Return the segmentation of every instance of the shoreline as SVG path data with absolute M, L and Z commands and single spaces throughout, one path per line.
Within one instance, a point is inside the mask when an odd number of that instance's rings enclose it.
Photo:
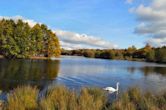
M 49 60 L 51 58 L 47 57 L 31 57 L 26 59 L 38 60 Z M 24 59 L 24 58 L 23 57 L 23 59 Z
M 143 62 L 152 63 L 162 64 L 166 64 L 166 63 L 158 62 L 151 61 L 147 61 L 144 59 L 136 59 L 138 58 L 130 59 L 116 59 L 118 58 L 112 59 L 98 58 L 93 58 L 95 59 L 99 59 L 112 60 L 118 60 L 131 61 Z M 22 58 L 13 58 L 16 59 L 25 59 L 38 60 L 55 60 L 61 57 L 54 57 L 50 58 L 52 57 L 48 57 L 34 56 L 36 57 Z M 5 57 L 2 55 L 0 55 L 0 59 L 5 59 Z M 82 56 L 80 57 L 90 58 L 92 57 L 88 57 Z M 72 56 L 70 55 L 60 55 L 63 56 Z M 76 54 L 75 56 L 77 56 Z M 8 58 L 6 58 L 6 59 L 7 59 Z
M 12 58 L 15 59 L 26 59 L 39 60 L 51 60 L 51 57 L 43 57 L 35 56 L 34 57 L 24 58 Z M 0 55 L 0 59 L 9 59 L 7 58 L 6 58 L 2 55 Z M 59 58 L 57 57 L 52 57 L 53 58 Z

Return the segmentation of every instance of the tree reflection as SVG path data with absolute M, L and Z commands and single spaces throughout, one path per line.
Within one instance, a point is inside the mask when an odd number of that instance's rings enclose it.
M 144 67 L 128 67 L 127 70 L 131 73 L 135 73 L 137 71 L 142 71 L 140 72 L 144 73 L 145 76 L 151 74 L 160 74 L 165 76 L 166 74 L 166 67 L 156 67 L 150 66 L 146 66 Z
M 17 60 L 11 60 L 1 59 L 0 62 L 0 89 L 5 90 L 9 90 L 17 86 L 22 85 L 34 85 L 40 87 L 45 86 L 43 85 L 47 84 L 57 77 L 59 70 L 59 66 L 60 62 L 59 60 L 55 61 L 47 60 L 21 60 L 23 59 Z

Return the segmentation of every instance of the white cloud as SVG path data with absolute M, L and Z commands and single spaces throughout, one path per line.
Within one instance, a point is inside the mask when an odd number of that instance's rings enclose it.
M 77 49 L 82 48 L 100 48 L 104 49 L 113 48 L 117 48 L 117 45 L 115 45 L 107 41 L 103 40 L 102 39 L 97 37 L 91 36 L 84 34 L 80 34 L 73 32 L 66 31 L 60 30 L 55 30 L 55 32 L 63 42 L 64 46 L 65 45 L 73 44 L 72 45 L 73 48 Z M 73 46 L 74 44 L 76 46 L 74 47 Z
M 126 3 L 131 4 L 132 4 L 134 0 L 126 0 Z
M 60 40 L 60 41 L 62 48 L 69 49 L 73 49 L 90 48 L 95 48 L 104 49 L 117 48 L 117 45 L 115 45 L 111 43 L 108 41 L 103 40 L 97 37 L 91 36 L 89 36 L 85 34 L 80 34 L 73 32 L 66 31 L 62 30 L 51 30 L 56 33 L 56 34 Z M 16 23 L 20 18 L 21 20 L 22 18 L 23 22 L 27 22 L 32 28 L 35 24 L 39 23 L 40 25 L 41 23 L 35 21 L 30 19 L 27 19 L 21 16 L 14 16 L 10 17 L 6 16 L 0 16 L 0 20 L 5 19 L 13 19 Z
M 152 46 L 159 47 L 166 45 L 166 37 L 163 37 L 159 38 L 161 37 L 157 38 L 159 37 L 155 37 L 150 39 L 147 41 L 147 43 L 152 44 L 154 45 Z
M 165 46 L 166 44 L 166 0 L 152 0 L 152 4 L 151 2 L 148 6 L 146 6 L 142 4 L 140 5 L 136 8 L 132 8 L 130 11 L 134 12 L 137 16 L 137 20 L 141 23 L 135 28 L 135 33 L 148 36 L 149 37 L 150 37 L 148 41 L 147 42 L 154 46 Z

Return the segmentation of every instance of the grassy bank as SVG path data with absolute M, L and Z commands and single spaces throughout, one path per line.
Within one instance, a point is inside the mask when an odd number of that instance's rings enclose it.
M 28 86 L 24 87 L 19 87 L 13 90 L 13 92 L 9 94 L 7 99 L 7 103 L 3 104 L 3 109 L 6 110 L 166 110 L 166 93 L 165 93 L 158 95 L 153 95 L 150 93 L 141 93 L 139 89 L 135 88 L 130 89 L 126 92 L 121 95 L 120 95 L 118 99 L 111 103 L 108 100 L 108 94 L 102 90 L 97 88 L 82 88 L 80 92 L 79 93 L 68 89 L 67 88 L 62 86 L 52 87 L 46 91 L 45 95 L 39 99 L 38 96 L 40 91 L 36 88 Z

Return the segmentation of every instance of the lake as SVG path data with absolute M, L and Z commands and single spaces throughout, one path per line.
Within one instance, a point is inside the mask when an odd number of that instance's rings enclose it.
M 154 93 L 163 92 L 161 91 L 166 90 L 166 65 L 160 64 L 133 61 L 113 60 L 93 59 L 81 57 L 62 56 L 62 58 L 53 61 L 49 60 L 26 60 L 20 59 L 14 60 L 0 59 L 0 90 L 5 91 L 9 91 L 18 86 L 23 85 L 32 85 L 36 86 L 42 90 L 46 88 L 51 85 L 64 85 L 70 88 L 74 89 L 78 89 L 82 87 L 99 87 L 101 88 L 109 86 L 115 87 L 115 86 L 118 81 L 120 84 L 120 91 L 124 91 L 131 87 L 139 87 L 143 91 L 150 91 Z

